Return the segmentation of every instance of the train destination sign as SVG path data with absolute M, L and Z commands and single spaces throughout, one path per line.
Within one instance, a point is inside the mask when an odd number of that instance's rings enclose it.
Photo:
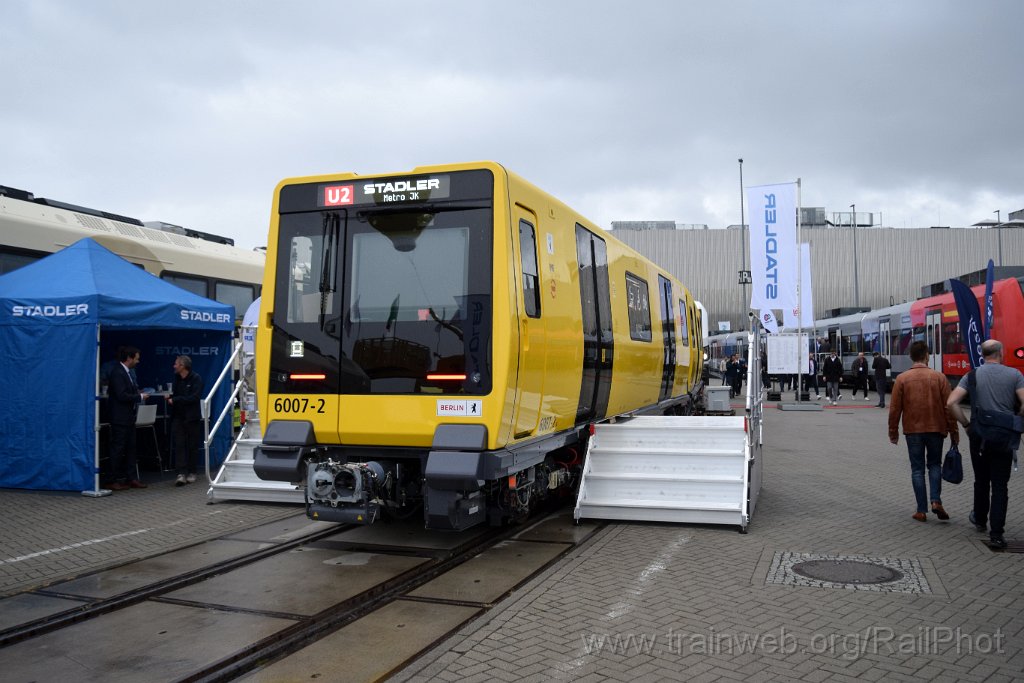
M 379 205 L 408 202 L 421 202 L 436 199 L 448 198 L 450 194 L 450 177 L 446 175 L 435 176 L 395 178 L 369 179 L 321 186 L 318 195 L 319 206 L 324 207 L 363 205 Z

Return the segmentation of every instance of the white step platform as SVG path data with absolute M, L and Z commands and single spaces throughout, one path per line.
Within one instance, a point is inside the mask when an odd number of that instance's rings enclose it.
M 287 482 L 267 481 L 259 478 L 254 471 L 254 449 L 263 441 L 258 421 L 251 419 L 242 431 L 210 487 L 207 494 L 209 501 L 236 500 L 305 504 L 303 488 Z
M 736 525 L 745 531 L 756 499 L 756 489 L 751 496 L 751 473 L 757 468 L 755 482 L 760 483 L 760 460 L 752 457 L 751 441 L 745 429 L 746 418 L 733 416 L 651 416 L 632 418 L 621 422 L 597 425 L 589 444 L 574 515 L 576 519 L 593 518 L 629 521 L 648 521 Z

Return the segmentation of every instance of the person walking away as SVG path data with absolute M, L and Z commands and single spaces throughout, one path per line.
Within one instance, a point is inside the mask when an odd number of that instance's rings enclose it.
M 865 401 L 869 400 L 868 391 L 868 383 L 869 369 L 867 360 L 863 352 L 860 352 L 853 363 L 854 384 L 853 397 L 856 398 L 858 390 L 863 390 Z
M 813 353 L 810 353 L 808 359 L 807 374 L 804 381 L 804 391 L 809 392 L 810 388 L 813 387 L 815 394 L 815 399 L 820 400 L 820 395 L 818 377 L 818 365 Z
M 888 419 L 889 441 L 897 445 L 901 418 L 910 460 L 912 480 L 917 506 L 913 519 L 922 522 L 927 521 L 927 493 L 931 493 L 931 510 L 941 521 L 950 519 L 941 502 L 941 469 L 944 435 L 948 433 L 953 445 L 959 445 L 959 430 L 952 411 L 947 408 L 947 400 L 951 394 L 949 383 L 944 375 L 928 367 L 928 347 L 924 341 L 915 341 L 910 347 L 911 369 L 899 375 L 893 387 Z M 928 483 L 926 491 L 925 472 L 926 468 Z
M 823 367 L 823 372 L 826 383 L 826 395 L 831 401 L 831 405 L 836 405 L 839 398 L 839 383 L 842 377 L 843 371 L 842 361 L 839 359 L 834 350 L 832 350 L 824 362 Z
M 958 422 L 967 429 L 972 467 L 975 476 L 974 491 L 974 507 L 969 518 L 978 531 L 985 532 L 987 522 L 990 526 L 990 547 L 1006 549 L 1007 545 L 1003 535 L 1008 503 L 1008 483 L 1014 451 L 1019 448 L 1021 434 L 1008 430 L 1004 439 L 990 433 L 988 438 L 984 437 L 974 411 L 989 411 L 1011 417 L 1024 411 L 1024 375 L 1017 370 L 1003 365 L 1003 346 L 1001 342 L 991 339 L 982 343 L 983 365 L 964 376 L 948 398 L 947 404 Z M 964 397 L 970 395 L 972 411 L 971 420 L 967 419 L 960 404 Z
M 734 382 L 734 394 L 737 396 L 741 395 L 742 391 L 742 386 L 747 374 L 747 363 L 745 358 L 741 356 L 737 361 L 737 370 Z
M 118 363 L 110 369 L 108 377 L 108 397 L 110 420 L 110 457 L 112 481 L 106 486 L 112 490 L 120 491 L 132 488 L 144 489 L 148 487 L 138 479 L 136 445 L 136 424 L 138 405 L 148 399 L 148 395 L 140 392 L 135 380 L 133 369 L 140 361 L 140 351 L 131 345 L 118 348 Z
M 179 355 L 175 360 L 173 367 L 175 375 L 171 396 L 166 400 L 171 409 L 171 424 L 175 448 L 175 465 L 177 472 L 176 487 L 195 482 L 199 449 L 203 441 L 202 419 L 200 406 L 203 398 L 203 381 L 201 376 L 192 370 L 192 361 L 188 355 Z
M 875 352 L 872 365 L 875 387 L 879 397 L 877 406 L 880 408 L 885 408 L 885 396 L 887 388 L 890 365 L 889 361 L 883 356 L 879 352 Z
M 767 354 L 766 350 L 762 348 L 760 357 L 762 389 L 767 389 L 770 385 L 770 378 L 768 373 Z
M 730 355 L 726 363 L 723 383 L 729 387 L 729 393 L 731 399 L 735 396 L 735 389 L 736 377 L 739 367 L 736 354 Z

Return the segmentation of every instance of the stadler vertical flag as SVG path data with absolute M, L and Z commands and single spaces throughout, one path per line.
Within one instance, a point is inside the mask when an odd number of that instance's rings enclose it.
M 812 282 L 810 262 L 810 243 L 800 243 L 800 249 L 801 269 L 799 275 L 801 305 L 797 308 L 790 309 L 792 316 L 787 315 L 785 322 L 788 326 L 796 325 L 805 329 L 813 328 L 814 324 L 813 307 Z
M 750 242 L 752 286 L 751 307 L 762 312 L 775 309 L 792 310 L 799 305 L 797 298 L 797 265 L 798 251 L 796 237 L 796 182 L 747 188 L 747 200 L 750 213 Z
M 981 315 L 977 299 L 971 289 L 958 279 L 949 279 L 950 287 L 954 297 L 960 321 L 960 332 L 968 353 L 972 369 L 976 368 L 984 363 L 981 350 L 981 344 L 983 340 Z
M 994 313 L 993 304 L 994 264 L 991 258 L 987 264 L 985 291 L 985 315 L 984 338 L 986 340 L 990 339 Z

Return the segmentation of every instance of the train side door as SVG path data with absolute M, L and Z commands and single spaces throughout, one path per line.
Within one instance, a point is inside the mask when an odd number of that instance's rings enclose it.
M 940 372 L 943 372 L 942 363 L 942 350 L 941 346 L 942 324 L 942 315 L 941 308 L 937 307 L 926 310 L 926 341 L 929 347 L 929 367 Z
M 691 354 L 693 347 L 693 312 L 682 298 L 675 303 L 679 306 L 676 311 L 679 315 L 679 341 L 682 346 L 676 354 L 676 358 L 679 369 L 679 375 L 676 379 L 681 383 L 681 389 L 685 392 L 694 386 L 693 371 L 696 361 Z
M 887 358 L 891 355 L 891 345 L 890 334 L 891 324 L 889 319 L 885 319 L 879 322 L 879 335 L 878 339 L 879 343 L 878 349 L 881 354 Z
M 663 349 L 663 363 L 661 387 L 659 394 L 659 402 L 665 400 L 671 396 L 675 378 L 676 346 L 672 288 L 671 282 L 663 276 L 658 275 L 662 325 Z
M 829 351 L 835 351 L 841 360 L 843 351 L 842 346 L 842 335 L 841 330 L 837 327 L 828 329 Z
M 520 333 L 519 365 L 516 386 L 516 403 L 513 438 L 520 438 L 530 435 L 537 427 L 543 402 L 544 376 L 546 357 L 546 332 L 542 316 L 540 284 L 540 251 L 538 247 L 537 230 L 538 222 L 535 214 L 527 208 L 517 205 L 515 215 L 517 220 L 516 239 L 518 256 L 515 260 L 515 268 L 518 279 L 517 295 L 518 313 L 518 325 Z
M 613 344 L 607 250 L 604 240 L 577 224 L 576 229 L 576 238 L 581 304 L 581 316 L 583 339 L 582 379 L 576 419 L 577 423 L 603 418 L 606 414 L 610 391 L 613 365 Z

